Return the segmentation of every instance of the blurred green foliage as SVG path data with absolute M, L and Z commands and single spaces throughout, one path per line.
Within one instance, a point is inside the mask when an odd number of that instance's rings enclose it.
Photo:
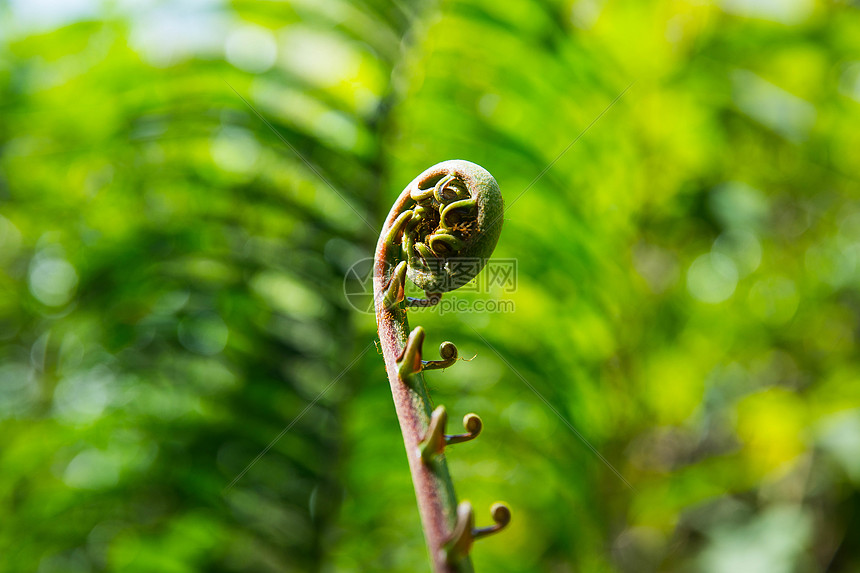
M 178 2 L 8 0 L 0 3 L 0 571 L 420 571 L 428 567 L 408 469 L 381 359 L 373 348 L 374 317 L 354 310 L 343 290 L 345 273 L 370 253 L 383 217 L 403 185 L 428 166 L 450 157 L 477 161 L 496 176 L 509 207 L 497 257 L 517 260 L 517 290 L 454 295 L 467 300 L 510 299 L 516 312 L 443 314 L 417 310 L 411 321 L 428 329 L 427 350 L 448 339 L 474 360 L 428 376 L 433 396 L 455 418 L 474 410 L 485 420 L 483 436 L 447 454 L 460 498 L 472 500 L 482 525 L 492 502 L 504 498 L 514 511 L 509 530 L 474 547 L 478 571 L 854 571 L 860 566 L 860 365 L 857 350 L 860 273 L 860 13 L 850 1 L 770 1 L 454 0 L 445 2 L 185 0 Z

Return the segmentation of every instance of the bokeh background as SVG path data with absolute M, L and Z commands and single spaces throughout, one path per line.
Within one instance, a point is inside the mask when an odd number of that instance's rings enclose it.
M 465 0 L 410 2 L 403 0 L 164 0 L 0 0 L 0 572 L 423 571 L 429 567 L 403 448 L 370 315 L 356 311 L 344 295 L 344 276 L 353 264 L 371 255 L 383 217 L 403 186 L 426 167 L 448 158 L 472 159 L 494 173 L 509 203 L 497 256 L 518 262 L 517 288 L 457 296 L 514 301 L 515 312 L 443 314 L 416 310 L 411 319 L 428 331 L 427 351 L 450 339 L 472 360 L 427 376 L 433 397 L 455 420 L 471 410 L 483 416 L 485 433 L 447 455 L 459 497 L 473 501 L 479 525 L 489 523 L 489 504 L 504 499 L 514 512 L 509 530 L 475 545 L 476 570 L 497 572 L 856 571 L 860 566 L 860 357 L 857 352 L 860 273 L 860 12 L 848 0 Z

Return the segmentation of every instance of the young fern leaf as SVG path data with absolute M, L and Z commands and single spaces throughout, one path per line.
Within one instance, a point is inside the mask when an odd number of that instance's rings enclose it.
M 422 347 L 425 334 L 422 328 L 409 329 L 406 307 L 427 307 L 438 303 L 442 295 L 467 283 L 479 273 L 494 249 L 501 231 L 504 209 L 503 199 L 495 179 L 485 169 L 469 161 L 453 160 L 440 163 L 426 170 L 406 187 L 389 212 L 377 245 L 374 264 L 374 296 L 380 343 L 409 462 L 426 541 L 435 573 L 472 572 L 468 551 L 473 540 L 503 528 L 509 520 L 507 508 L 495 510 L 508 516 L 490 528 L 476 529 L 464 511 L 469 502 L 458 505 L 443 452 L 446 446 L 465 442 L 478 436 L 483 425 L 476 414 L 468 414 L 464 420 L 468 434 L 444 435 L 447 413 L 442 405 L 434 411 L 423 377 L 423 370 L 449 367 L 457 360 L 458 352 L 453 343 L 445 342 L 440 349 L 442 361 L 422 360 Z M 405 298 L 404 282 L 407 277 L 427 294 L 425 299 Z
M 444 293 L 463 286 L 478 274 L 492 253 L 500 235 L 503 219 L 503 199 L 497 183 L 490 173 L 476 164 L 464 161 L 446 161 L 432 167 L 423 173 L 408 188 L 410 197 L 415 203 L 412 216 L 406 224 L 402 244 L 404 256 L 408 262 L 407 277 L 427 293 Z

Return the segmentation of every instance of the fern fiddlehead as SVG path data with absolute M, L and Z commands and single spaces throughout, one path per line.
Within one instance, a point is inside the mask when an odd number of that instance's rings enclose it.
M 492 507 L 493 527 L 475 528 L 472 506 L 464 501 L 458 505 L 443 453 L 446 446 L 471 440 L 481 432 L 482 424 L 478 415 L 469 414 L 464 418 L 465 434 L 445 435 L 447 413 L 443 405 L 433 409 L 421 371 L 452 366 L 459 354 L 453 343 L 445 342 L 440 348 L 441 360 L 422 360 L 422 347 L 425 333 L 423 328 L 409 329 L 407 308 L 431 306 L 438 303 L 443 294 L 466 284 L 480 272 L 494 249 L 500 234 L 504 209 L 502 196 L 495 179 L 485 169 L 469 161 L 453 160 L 434 165 L 416 178 L 405 188 L 387 216 L 376 248 L 373 279 L 376 315 L 381 348 L 406 449 L 425 536 L 435 572 L 467 572 L 473 570 L 468 555 L 473 541 L 503 528 L 511 518 L 506 506 L 498 503 Z M 426 293 L 426 298 L 405 298 L 404 289 L 406 277 Z

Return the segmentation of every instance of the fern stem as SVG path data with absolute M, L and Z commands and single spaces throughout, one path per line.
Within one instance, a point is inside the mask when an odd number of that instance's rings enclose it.
M 480 434 L 481 422 L 475 414 L 469 414 L 464 421 L 469 433 L 449 437 L 443 434 L 447 414 L 441 405 L 435 413 L 422 373 L 423 369 L 448 367 L 456 360 L 457 352 L 452 343 L 442 344 L 442 361 L 422 361 L 420 354 L 425 332 L 419 327 L 410 331 L 406 306 L 425 307 L 438 303 L 442 293 L 465 284 L 479 272 L 495 246 L 501 228 L 502 198 L 494 179 L 482 168 L 466 161 L 447 161 L 430 168 L 408 185 L 391 208 L 380 235 L 375 254 L 373 281 L 379 339 L 411 472 L 424 533 L 434 573 L 470 573 L 473 569 L 468 553 L 474 540 L 504 527 L 511 517 L 506 507 L 493 513 L 496 526 L 476 530 L 471 506 L 468 502 L 458 503 L 444 454 L 445 445 L 465 442 Z M 427 292 L 428 299 L 407 299 L 404 294 L 404 282 L 408 272 L 410 279 Z M 447 262 L 458 256 L 481 261 L 455 273 Z

